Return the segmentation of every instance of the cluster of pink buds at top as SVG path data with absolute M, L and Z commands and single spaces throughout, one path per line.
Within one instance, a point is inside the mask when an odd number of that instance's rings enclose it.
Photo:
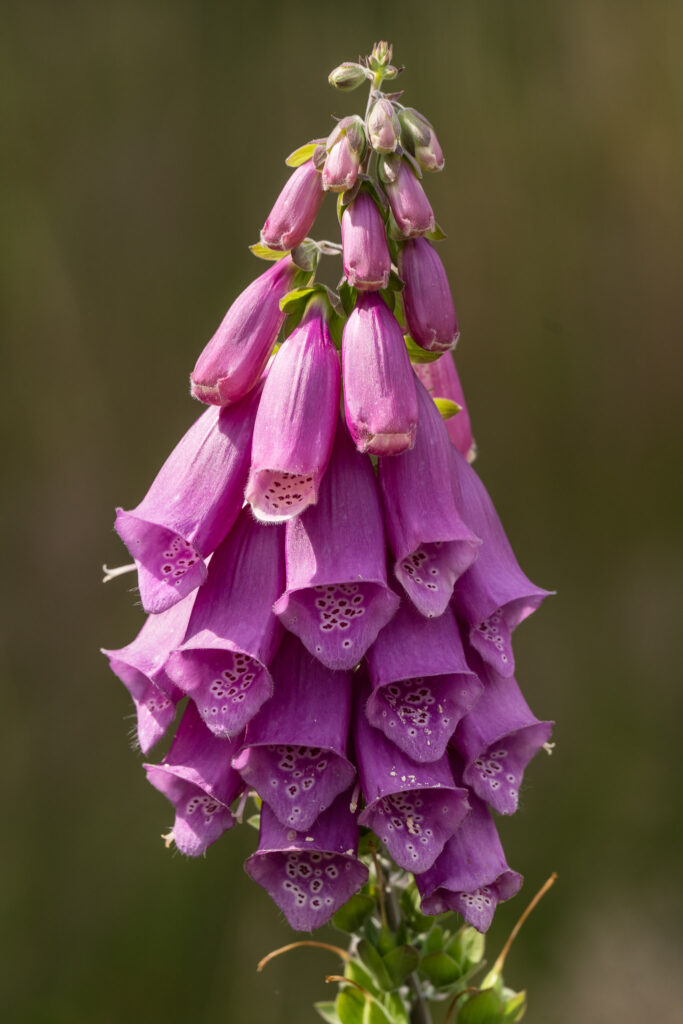
M 161 763 L 145 765 L 149 780 L 176 808 L 172 836 L 180 851 L 196 857 L 236 822 L 249 791 L 261 801 L 260 843 L 245 867 L 299 930 L 318 927 L 367 881 L 367 869 L 357 855 L 358 828 L 371 829 L 398 866 L 415 875 L 425 914 L 456 910 L 477 929 L 488 929 L 497 903 L 517 893 L 522 877 L 507 866 L 492 814 L 513 814 L 528 761 L 549 739 L 552 723 L 536 720 L 515 682 L 511 633 L 547 596 L 522 573 L 483 484 L 470 464 L 475 454 L 470 423 L 452 353 L 459 333 L 446 272 L 433 242 L 443 237 L 422 184 L 422 172 L 442 170 L 443 156 L 433 128 L 423 116 L 380 88 L 398 73 L 384 44 L 373 61 L 342 65 L 329 78 L 345 90 L 372 81 L 366 115 L 343 118 L 328 137 L 303 146 L 289 158 L 294 169 L 268 216 L 254 251 L 273 264 L 236 298 L 190 374 L 192 395 L 208 406 L 166 461 L 140 505 L 117 513 L 116 528 L 135 561 L 146 624 L 128 647 L 104 653 L 136 703 L 139 745 L 146 754 L 179 717 L 174 740 Z M 327 192 L 337 193 L 342 245 L 307 237 Z M 320 257 L 342 255 L 343 275 L 336 293 L 314 282 Z

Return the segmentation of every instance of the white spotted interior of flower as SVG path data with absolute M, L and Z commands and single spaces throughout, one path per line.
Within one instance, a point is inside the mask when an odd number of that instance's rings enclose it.
M 517 804 L 519 783 L 514 771 L 508 768 L 507 773 L 502 762 L 508 757 L 508 751 L 503 748 L 497 748 L 476 759 L 473 764 L 479 776 L 480 780 L 494 792 L 500 790 L 501 786 L 507 786 L 509 795 Z
M 261 482 L 266 480 L 259 497 L 258 505 L 261 512 L 266 515 L 279 518 L 288 518 L 295 515 L 314 502 L 315 498 L 315 489 L 313 483 L 313 476 L 283 472 L 270 471 L 260 473 Z
M 395 682 L 383 687 L 381 693 L 384 699 L 380 714 L 380 721 L 372 723 L 380 726 L 389 738 L 407 752 L 412 753 L 414 749 L 421 748 L 427 753 L 436 745 L 443 747 L 454 730 L 457 720 L 454 716 L 451 702 L 439 697 L 434 691 L 438 684 L 427 684 L 424 678 L 415 678 Z M 435 753 L 432 760 L 441 755 Z
M 523 739 L 519 746 L 516 740 L 509 737 L 505 747 L 496 744 L 478 757 L 472 764 L 467 773 L 467 781 L 479 796 L 487 802 L 499 813 L 510 814 L 517 810 L 520 786 L 526 761 Z
M 223 650 L 203 652 L 198 656 L 193 669 L 200 681 L 190 692 L 205 723 L 217 736 L 233 736 L 243 728 L 256 712 L 268 694 L 269 678 L 263 666 L 255 659 L 244 653 Z
M 246 692 L 254 681 L 259 667 L 248 655 L 241 653 L 234 653 L 232 657 L 233 663 L 231 668 L 225 668 L 217 679 L 210 684 L 209 691 L 218 702 L 224 701 L 234 704 L 241 704 L 247 696 Z M 204 715 L 218 715 L 219 709 L 219 704 L 203 708 Z M 220 707 L 224 713 L 228 711 L 228 705 Z
M 318 595 L 315 600 L 315 605 L 320 614 L 319 630 L 323 632 L 331 632 L 335 630 L 344 631 L 348 629 L 353 619 L 365 614 L 364 597 L 357 584 L 339 584 L 333 585 L 314 586 L 314 591 Z
M 363 814 L 361 822 L 368 825 L 378 835 L 397 864 L 407 870 L 420 872 L 430 868 L 462 818 L 462 807 L 459 796 L 455 796 L 451 790 L 436 788 L 396 793 L 375 801 Z
M 469 908 L 482 912 L 486 909 L 495 908 L 495 898 L 491 888 L 487 886 L 483 886 L 470 893 L 462 892 L 458 894 L 460 900 Z
M 298 908 L 309 907 L 316 912 L 333 907 L 335 903 L 334 892 L 335 884 L 341 876 L 341 872 L 351 870 L 352 862 L 347 859 L 340 863 L 342 859 L 333 853 L 313 851 L 309 853 L 292 853 L 287 855 L 285 870 L 287 877 L 282 883 L 282 887 L 292 898 Z
M 172 703 L 168 697 L 159 690 L 157 690 L 145 699 L 145 707 L 151 714 L 160 713 L 168 709 Z
M 438 591 L 440 571 L 433 557 L 422 547 L 421 547 L 401 562 L 401 567 L 411 583 L 421 586 L 431 591 Z M 438 550 L 442 546 L 439 541 L 428 546 Z
M 198 554 L 190 543 L 176 534 L 171 540 L 166 549 L 161 554 L 162 561 L 161 568 L 161 575 L 175 584 L 179 584 L 184 575 L 200 560 Z
M 505 674 L 509 674 L 506 670 L 513 671 L 513 660 L 510 634 L 501 608 L 472 628 L 470 635 L 473 645 L 483 658 Z
M 189 817 L 196 814 L 197 810 L 201 812 L 200 817 L 203 818 L 203 823 L 208 826 L 212 821 L 215 814 L 223 809 L 223 805 L 216 800 L 205 794 L 201 795 L 193 795 L 187 802 L 185 809 L 185 816 Z
M 308 829 L 316 819 L 352 781 L 354 770 L 348 762 L 333 752 L 319 748 L 289 745 L 253 746 L 245 763 L 240 769 L 244 778 L 269 805 L 281 823 L 302 831 Z

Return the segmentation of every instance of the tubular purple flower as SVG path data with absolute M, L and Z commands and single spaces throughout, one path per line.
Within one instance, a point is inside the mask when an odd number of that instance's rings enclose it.
M 191 375 L 191 391 L 194 397 L 208 404 L 225 405 L 238 401 L 256 385 L 263 372 L 285 318 L 285 313 L 280 310 L 280 302 L 292 288 L 297 268 L 288 255 L 276 261 L 244 290 L 232 304 L 214 335 L 202 352 Z
M 551 735 L 553 722 L 537 720 L 530 710 L 515 680 L 502 677 L 470 650 L 470 661 L 484 685 L 483 693 L 472 710 L 460 721 L 453 737 L 452 744 L 462 757 L 464 765 L 463 782 L 500 814 L 513 814 L 517 809 L 519 792 L 527 765 Z
M 353 187 L 357 179 L 360 165 L 366 143 L 363 120 L 355 115 L 341 119 L 330 135 L 326 144 L 327 154 L 322 172 L 322 186 L 325 191 L 342 192 Z
M 397 456 L 379 458 L 379 479 L 389 544 L 396 558 L 395 574 L 413 603 L 424 616 L 442 615 L 452 594 L 454 584 L 476 558 L 480 541 L 460 517 L 455 489 L 449 486 L 452 448 L 442 419 L 435 405 L 420 382 L 416 380 L 419 420 L 419 427 L 414 448 Z
M 282 251 L 291 250 L 301 243 L 308 234 L 316 218 L 324 197 L 320 172 L 316 168 L 311 159 L 297 168 L 291 175 L 278 197 L 261 231 L 261 242 L 269 248 Z
M 396 223 L 404 236 L 410 238 L 423 235 L 434 230 L 435 222 L 433 211 L 425 192 L 407 160 L 393 156 L 392 160 L 397 162 L 392 174 L 384 179 L 384 186 Z
M 459 336 L 458 323 L 448 282 L 443 265 L 434 247 L 425 238 L 415 238 L 402 245 L 399 254 L 399 272 L 405 284 L 402 294 L 406 318 L 411 337 L 421 347 L 432 352 L 443 352 L 455 347 Z
M 470 797 L 471 811 L 448 842 L 433 867 L 415 878 L 422 900 L 421 909 L 424 914 L 437 915 L 451 910 L 461 914 L 466 922 L 481 932 L 487 931 L 492 921 L 497 904 L 513 897 L 519 890 L 523 881 L 522 876 L 508 867 L 498 834 L 486 805 L 471 793 Z
M 391 258 L 386 237 L 383 218 L 375 202 L 367 192 L 361 191 L 356 197 L 344 210 L 341 222 L 342 246 L 344 273 L 350 285 L 358 290 L 373 291 L 382 289 L 387 286 L 391 270 Z
M 402 141 L 406 148 L 415 158 L 422 169 L 426 171 L 441 171 L 445 163 L 442 151 L 435 132 L 432 126 L 423 115 L 413 108 L 403 108 L 399 113 L 399 119 L 402 129 Z
M 471 464 L 476 456 L 476 446 L 473 438 L 470 418 L 466 405 L 463 391 L 453 357 L 451 353 L 445 353 L 437 359 L 428 363 L 414 363 L 413 369 L 433 399 L 439 397 L 449 399 L 460 406 L 460 411 L 445 422 L 450 441 Z
M 452 448 L 453 480 L 460 486 L 463 512 L 468 522 L 482 539 L 480 554 L 476 562 L 460 580 L 454 589 L 453 605 L 459 618 L 468 625 L 470 643 L 480 656 L 502 675 L 508 677 L 514 674 L 514 658 L 510 632 L 536 609 L 550 592 L 534 585 L 522 571 L 516 559 L 490 497 L 476 473 L 458 451 Z
M 368 722 L 364 708 L 367 692 L 363 687 L 356 701 L 354 715 L 354 743 L 361 787 L 367 805 L 359 817 L 359 824 L 370 828 L 384 844 L 392 858 L 406 871 L 421 872 L 430 868 L 469 810 L 467 790 L 456 786 L 446 756 L 426 764 L 413 761 Z
M 357 772 L 346 755 L 351 708 L 351 674 L 346 672 L 332 672 L 312 657 L 293 636 L 287 635 L 271 667 L 275 692 L 248 725 L 243 747 L 232 763 L 246 781 L 268 805 L 282 824 L 303 831 L 311 828 L 319 814 L 328 808 L 338 795 L 349 788 Z
M 111 669 L 125 685 L 134 701 L 137 715 L 137 737 L 141 751 L 146 754 L 165 733 L 175 716 L 176 706 L 183 694 L 167 675 L 164 668 L 169 652 L 181 643 L 184 637 L 195 596 L 191 595 L 166 611 L 148 617 L 136 638 L 125 647 L 115 650 L 102 650 L 109 660 Z
M 212 732 L 221 737 L 233 736 L 240 732 L 272 693 L 272 681 L 267 668 L 282 638 L 282 627 L 272 611 L 272 604 L 284 587 L 284 530 L 280 527 L 265 527 L 255 522 L 246 508 L 228 537 L 212 558 L 206 583 L 197 596 L 184 643 L 171 653 L 165 667 L 168 674 L 178 686 L 194 700 L 204 721 Z
M 230 740 L 217 738 L 209 732 L 198 714 L 194 705 L 191 701 L 187 706 L 170 750 L 161 763 L 144 765 L 149 782 L 174 804 L 176 813 L 172 836 L 179 851 L 190 856 L 199 856 L 228 829 L 235 823 L 229 807 L 245 788 L 242 778 L 231 766 L 231 760 L 240 743 L 241 737 Z
M 141 600 L 146 613 L 158 613 L 164 611 L 196 589 L 206 578 L 205 559 L 212 553 L 231 528 L 243 504 L 243 493 L 248 471 L 250 444 L 260 391 L 256 390 L 234 406 L 224 409 L 208 408 L 184 436 L 163 465 L 142 502 L 131 511 L 117 510 L 115 528 L 136 563 Z
M 265 522 L 282 522 L 298 514 L 317 501 L 319 486 L 331 454 L 338 413 L 341 383 L 339 357 L 334 347 L 319 299 L 313 297 L 302 321 L 278 351 L 266 379 L 254 427 L 250 473 L 245 496 L 252 506 L 255 516 Z
M 378 455 L 396 455 L 413 447 L 418 423 L 418 403 L 415 381 L 400 325 L 379 295 L 371 293 L 360 295 L 344 326 L 342 351 L 345 413 L 350 434 L 360 452 Z
M 266 803 L 262 806 L 259 848 L 246 862 L 245 869 L 252 879 L 264 888 L 282 911 L 291 927 L 301 931 L 314 930 L 327 922 L 341 905 L 363 886 L 368 878 L 368 869 L 355 858 L 358 830 L 354 814 L 350 810 L 351 793 L 347 792 L 338 797 L 331 807 L 321 814 L 310 830 L 300 833 L 281 824 Z
M 438 618 L 426 619 L 404 600 L 396 615 L 380 634 L 366 655 L 372 688 L 366 710 L 368 720 L 414 761 L 421 763 L 432 762 L 441 758 L 460 719 L 474 707 L 482 691 L 482 684 L 467 663 L 455 618 L 449 608 Z
M 356 452 L 341 420 L 337 427 L 333 453 L 321 485 L 318 502 L 287 523 L 285 544 L 287 589 L 273 607 L 285 627 L 298 636 L 310 652 L 331 669 L 350 669 L 360 661 L 366 650 L 396 611 L 399 601 L 386 582 L 386 547 L 381 506 L 371 462 Z
M 373 103 L 367 119 L 366 126 L 371 145 L 377 152 L 384 153 L 394 152 L 398 145 L 401 132 L 400 123 L 391 101 L 384 96 Z

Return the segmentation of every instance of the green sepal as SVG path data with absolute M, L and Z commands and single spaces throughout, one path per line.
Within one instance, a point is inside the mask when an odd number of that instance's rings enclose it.
M 287 293 L 280 301 L 280 309 L 288 315 L 294 314 L 302 307 L 301 316 L 311 296 L 323 290 L 322 286 L 317 285 L 300 288 L 296 288 Z
M 249 246 L 249 250 L 258 258 L 269 261 L 276 261 L 281 259 L 288 255 L 289 250 L 275 250 L 268 247 L 259 242 Z
M 344 970 L 344 976 L 360 985 L 374 995 L 381 995 L 380 990 L 373 979 L 370 973 L 355 959 L 351 959 L 347 961 Z
M 375 944 L 378 951 L 382 957 L 395 948 L 398 944 L 395 933 L 389 928 L 382 925 Z
M 444 353 L 440 352 L 431 352 L 424 349 L 418 345 L 409 335 L 405 335 L 405 341 L 410 361 L 414 363 L 430 363 L 435 361 Z
M 423 954 L 443 951 L 445 943 L 445 938 L 443 929 L 437 924 L 433 924 L 422 946 Z
M 359 931 L 364 922 L 372 913 L 375 907 L 375 902 L 370 896 L 359 893 L 350 898 L 333 916 L 332 921 L 333 926 L 342 932 L 353 933 Z
M 338 1017 L 342 1024 L 363 1024 L 363 1010 L 365 1002 L 364 996 L 356 989 L 350 986 L 341 989 L 335 1001 L 335 1010 Z
M 441 397 L 436 397 L 432 399 L 440 413 L 443 420 L 446 421 L 450 419 L 456 415 L 461 411 L 462 407 L 452 400 Z
M 291 249 L 292 261 L 297 267 L 308 274 L 314 274 L 317 268 L 320 257 L 320 249 L 317 243 L 308 237 L 306 239 L 292 250 Z
M 387 221 L 387 234 L 389 239 L 396 241 L 407 241 L 406 235 L 402 232 L 395 219 L 393 212 L 390 212 Z
M 381 289 L 380 294 L 385 303 L 392 313 L 394 312 L 396 305 L 396 293 L 388 287 L 385 289 Z
M 350 285 L 345 278 L 338 288 L 338 293 L 345 313 L 348 317 L 356 304 L 358 291 Z
M 411 882 L 400 894 L 400 906 L 404 917 L 413 931 L 420 933 L 428 932 L 434 923 L 434 918 L 422 914 L 419 910 L 420 897 L 415 883 Z
M 383 962 L 393 982 L 395 987 L 399 987 L 405 980 L 417 967 L 420 959 L 418 951 L 411 945 L 405 944 L 390 951 L 383 956 Z
M 260 814 L 256 814 L 251 816 L 246 819 L 246 824 L 258 830 L 260 829 Z
M 366 1000 L 363 1010 L 362 1024 L 394 1024 L 393 1019 L 388 1016 L 381 1004 L 373 1000 Z
M 328 318 L 328 325 L 333 342 L 338 350 L 341 351 L 342 346 L 343 330 L 346 318 L 333 311 Z
M 434 229 L 424 235 L 425 238 L 434 241 L 440 241 L 448 237 L 438 223 L 436 223 Z
M 285 162 L 287 166 L 295 168 L 302 165 L 312 158 L 313 154 L 318 146 L 325 142 L 325 139 L 317 139 L 309 142 L 296 149 L 286 158 Z
M 389 991 L 396 987 L 380 954 L 377 950 L 367 939 L 362 939 L 358 946 L 357 954 L 364 965 L 369 971 L 379 987 L 384 991 Z
M 438 989 L 449 988 L 461 979 L 462 973 L 457 963 L 445 951 L 434 951 L 423 957 L 419 964 L 418 973 Z
M 501 996 L 492 989 L 483 989 L 469 999 L 459 1009 L 457 1020 L 459 1024 L 505 1024 L 505 1007 Z
M 460 967 L 462 973 L 466 973 L 482 962 L 485 951 L 485 939 L 483 935 L 470 925 L 460 929 L 446 947 L 446 951 Z
M 511 990 L 503 989 L 503 997 L 505 1001 L 504 1021 L 508 1024 L 515 1024 L 523 1018 L 526 1010 L 526 991 L 522 991 L 518 993 L 514 993 L 510 999 L 507 993 Z
M 396 272 L 392 270 L 390 274 L 387 287 L 394 292 L 402 292 L 405 286 L 404 281 L 400 278 Z
M 399 993 L 392 992 L 385 995 L 383 1000 L 383 1004 L 387 1012 L 391 1017 L 395 1024 L 409 1024 L 409 1014 L 407 1010 L 403 999 Z
M 314 1008 L 322 1019 L 328 1023 L 326 1024 L 341 1024 L 341 1020 L 336 1011 L 335 1006 L 335 1002 L 319 1002 L 314 1004 Z

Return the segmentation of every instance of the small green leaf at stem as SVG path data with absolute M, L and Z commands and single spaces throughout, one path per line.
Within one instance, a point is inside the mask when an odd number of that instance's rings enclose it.
M 377 950 L 367 939 L 362 939 L 358 946 L 357 952 L 360 959 L 364 965 L 368 970 L 379 987 L 384 991 L 389 991 L 396 987 L 380 954 Z
M 300 166 L 312 158 L 314 152 L 317 147 L 326 141 L 325 139 L 317 139 L 309 142 L 301 146 L 292 152 L 285 160 L 286 165 L 290 167 L 295 168 Z
M 319 1002 L 314 1004 L 314 1008 L 322 1019 L 328 1024 L 341 1024 L 341 1020 L 336 1011 L 335 1006 L 335 1002 Z
M 405 335 L 405 341 L 410 361 L 414 363 L 428 363 L 433 362 L 439 358 L 443 353 L 439 352 L 431 352 L 422 348 L 414 341 L 410 335 Z
M 288 254 L 288 250 L 275 250 L 268 247 L 259 242 L 249 246 L 249 250 L 258 258 L 270 261 L 276 261 L 282 259 Z
M 350 898 L 336 913 L 332 919 L 332 923 L 338 930 L 349 933 L 357 932 L 375 908 L 375 902 L 370 896 L 359 893 Z
M 432 983 L 435 988 L 442 989 L 450 987 L 460 980 L 462 973 L 457 963 L 446 953 L 442 951 L 429 952 L 419 963 L 418 974 Z
M 492 989 L 487 989 L 480 991 L 467 1000 L 459 1009 L 457 1018 L 458 1024 L 505 1024 L 505 1006 L 500 995 Z
M 452 400 L 441 397 L 435 397 L 433 400 L 443 420 L 449 420 L 461 411 L 462 407 Z
M 392 950 L 383 956 L 383 962 L 390 976 L 396 987 L 400 986 L 411 973 L 416 969 L 420 959 L 417 949 L 411 945 L 405 944 Z
M 440 241 L 446 238 L 447 236 L 443 230 L 438 223 L 437 223 L 431 231 L 426 233 L 424 237 L 432 241 Z

